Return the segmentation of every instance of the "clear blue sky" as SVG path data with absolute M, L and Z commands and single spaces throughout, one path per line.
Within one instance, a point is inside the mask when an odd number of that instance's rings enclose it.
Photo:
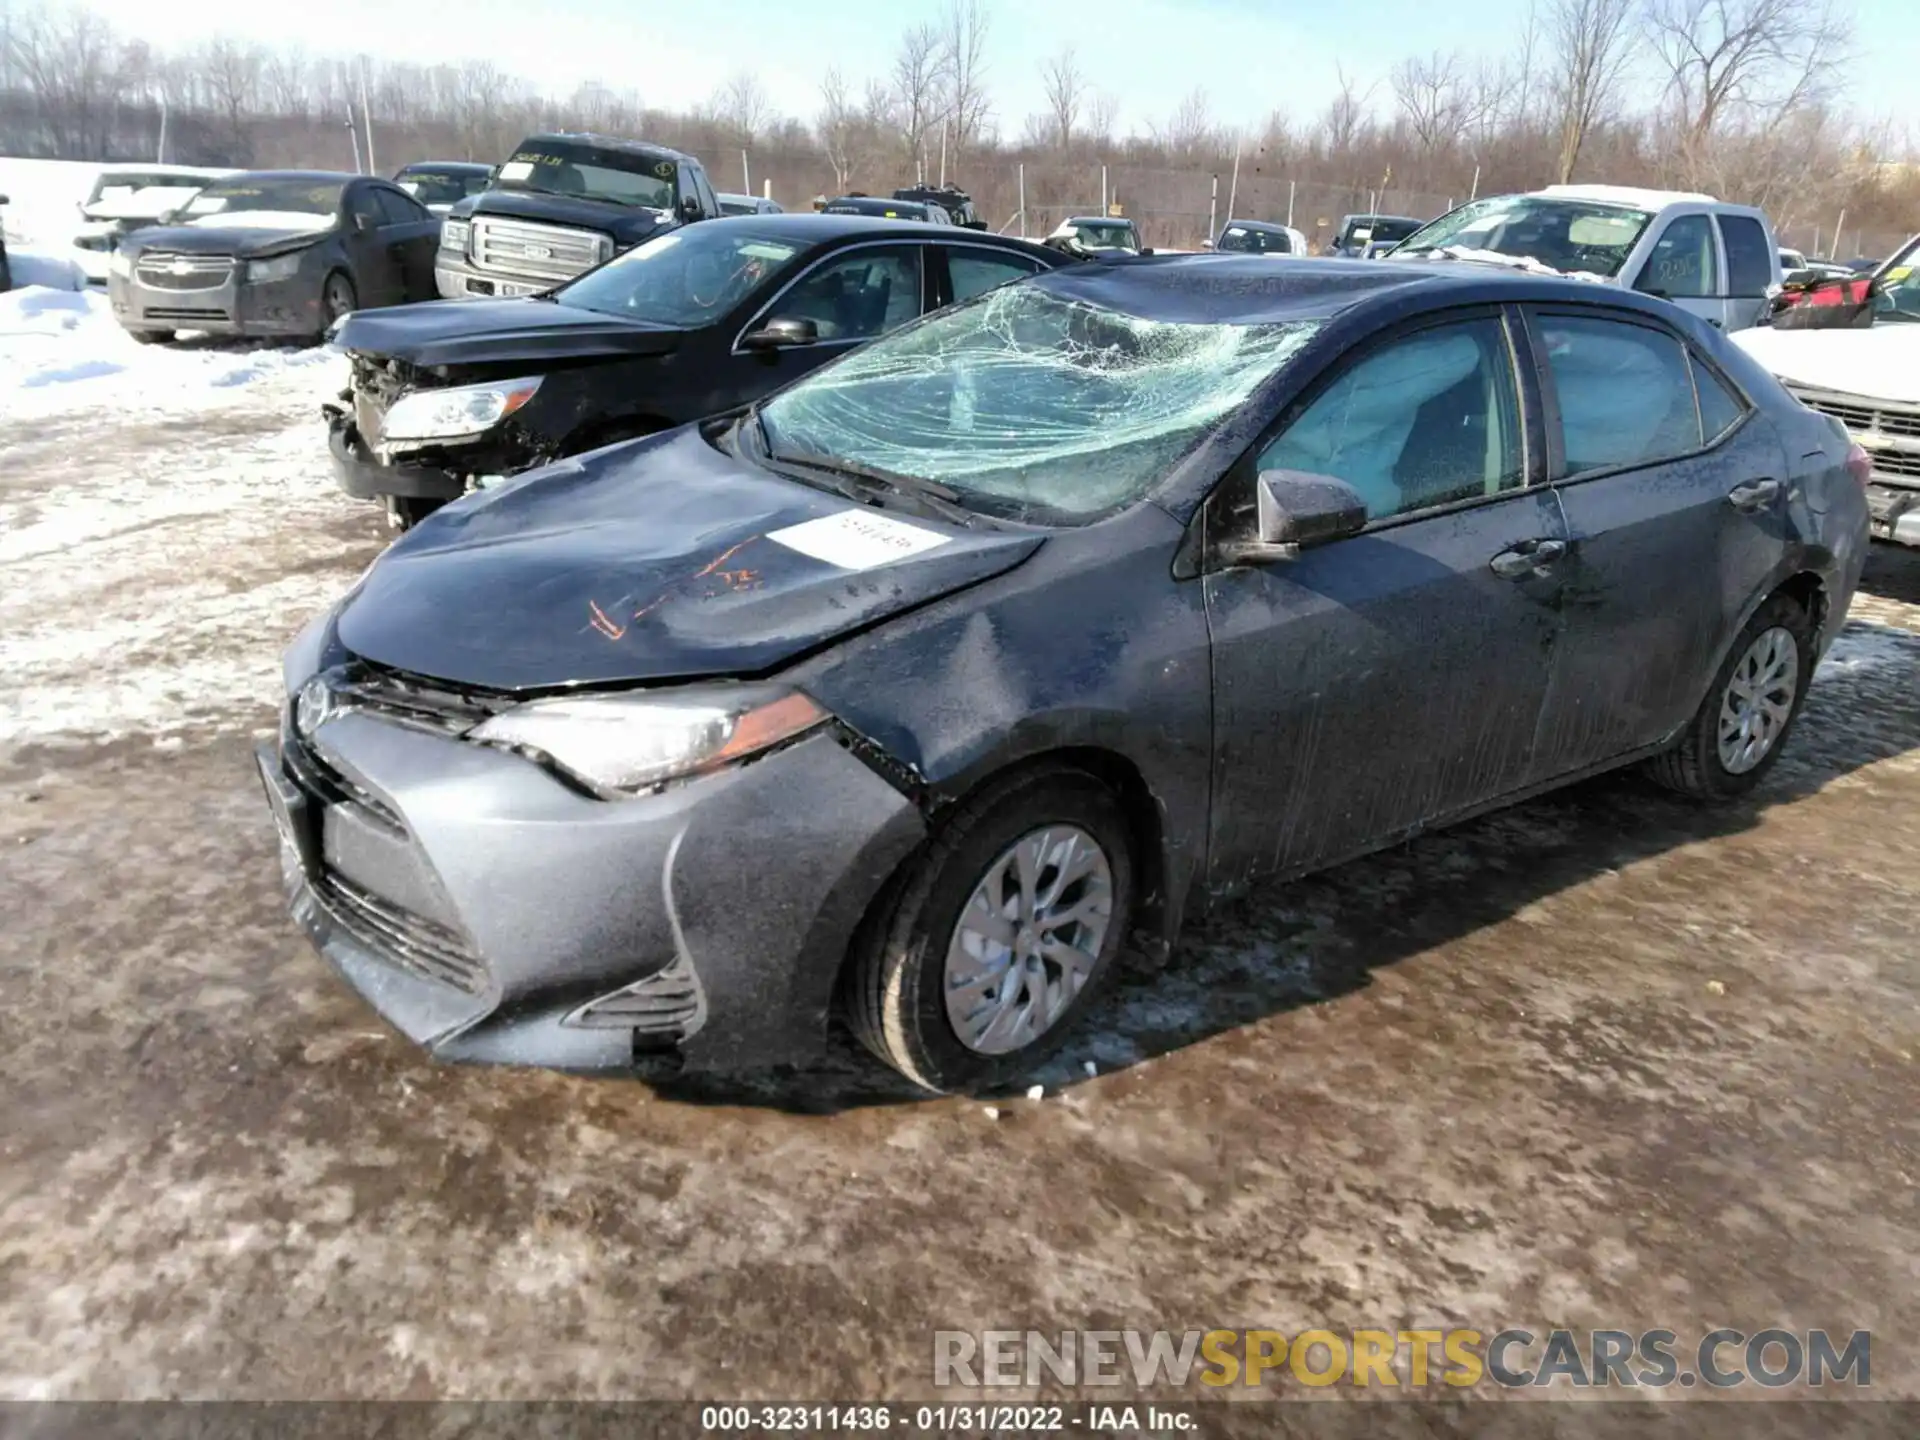
M 857 91 L 867 77 L 884 73 L 901 30 L 944 10 L 940 0 L 464 0 L 412 5 L 385 0 L 311 0 L 299 5 L 235 6 L 228 0 L 93 0 L 120 29 L 167 46 L 221 33 L 303 45 L 312 54 L 359 50 L 422 61 L 482 54 L 554 91 L 597 78 L 617 90 L 636 89 L 646 102 L 676 109 L 709 96 L 733 69 L 752 69 L 782 112 L 810 118 L 817 106 L 819 75 L 836 63 Z M 1256 124 L 1276 106 L 1304 119 L 1316 113 L 1337 89 L 1336 62 L 1366 85 L 1378 81 L 1376 105 L 1391 105 L 1384 76 L 1399 57 L 1433 50 L 1498 53 L 1516 36 L 1528 0 L 1477 0 L 1469 5 L 1420 0 L 1081 0 L 990 0 L 989 79 L 1000 129 L 1017 136 L 1028 114 L 1043 108 L 1038 63 L 1071 43 L 1085 72 L 1120 98 L 1119 127 L 1138 130 L 1169 115 L 1196 84 L 1207 90 L 1215 118 L 1227 124 Z M 1860 41 L 1849 79 L 1849 105 L 1920 138 L 1920 29 L 1910 13 L 1916 0 L 1838 0 L 1853 9 Z

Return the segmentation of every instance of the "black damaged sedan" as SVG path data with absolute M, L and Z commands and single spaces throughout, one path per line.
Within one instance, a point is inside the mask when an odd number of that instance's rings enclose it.
M 734 217 L 675 228 L 541 297 L 414 306 L 350 318 L 334 338 L 349 360 L 349 388 L 326 411 L 335 479 L 349 495 L 382 503 L 401 530 L 474 487 L 564 456 L 661 430 L 754 401 L 825 362 L 939 307 L 1062 263 L 1062 257 L 1017 239 L 861 216 L 775 214 Z
M 1868 546 L 1863 454 L 1710 328 L 1661 301 L 1551 279 L 1336 261 L 1170 257 L 1067 268 L 995 290 L 873 343 L 742 412 L 550 466 L 455 503 L 403 538 L 288 651 L 283 734 L 260 757 L 297 920 L 371 1005 L 436 1056 L 578 1068 L 720 1068 L 802 1061 L 821 1052 L 836 1008 L 876 1053 L 929 1090 L 999 1086 L 1034 1064 L 1092 1007 L 1126 948 L 1164 956 L 1185 922 L 1261 876 L 1294 876 L 1595 772 L 1641 760 L 1676 790 L 1714 800 L 1754 787 L 1786 745 L 1820 653 L 1843 625 Z

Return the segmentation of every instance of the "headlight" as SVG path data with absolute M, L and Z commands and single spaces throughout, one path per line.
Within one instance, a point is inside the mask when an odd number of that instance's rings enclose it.
M 246 279 L 252 283 L 262 283 L 284 281 L 294 278 L 299 272 L 304 256 L 303 252 L 297 252 L 265 260 L 249 261 L 246 267 Z
M 109 272 L 124 279 L 130 277 L 132 268 L 132 260 L 128 252 L 116 248 L 108 255 L 107 266 Z
M 453 439 L 479 434 L 522 407 L 539 390 L 540 376 L 454 388 L 420 391 L 402 397 L 390 408 L 381 432 L 385 441 L 413 442 Z
M 470 221 L 450 218 L 443 221 L 440 243 L 443 248 L 465 255 L 468 246 L 470 231 Z
M 804 694 L 775 687 L 741 686 L 534 701 L 492 717 L 467 734 L 468 740 L 534 752 L 603 792 L 633 792 L 679 777 L 707 772 L 738 762 L 825 722 L 828 714 Z

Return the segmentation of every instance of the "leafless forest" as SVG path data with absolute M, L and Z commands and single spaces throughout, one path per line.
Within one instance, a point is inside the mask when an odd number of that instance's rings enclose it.
M 1199 85 L 1166 117 L 1121 117 L 1121 100 L 1071 53 L 1021 56 L 1011 23 L 986 0 L 954 0 L 938 21 L 904 30 L 885 74 L 824 73 L 813 114 L 780 114 L 751 70 L 716 52 L 718 84 L 707 102 L 685 113 L 651 107 L 643 94 L 590 82 L 565 96 L 544 94 L 491 60 L 430 65 L 366 55 L 324 55 L 222 40 L 169 52 L 123 35 L 82 5 L 9 6 L 0 0 L 0 154 L 103 160 L 155 159 L 200 163 L 366 167 L 364 117 L 370 116 L 376 168 L 427 158 L 496 160 L 526 131 L 576 127 L 642 136 L 700 154 L 723 189 L 764 188 L 791 208 L 819 193 L 885 189 L 942 173 L 970 189 L 993 226 L 1034 230 L 1107 199 L 1143 221 L 1151 244 L 1194 244 L 1215 216 L 1290 220 L 1312 236 L 1345 212 L 1369 208 L 1426 216 L 1471 196 L 1571 179 L 1698 189 L 1766 207 L 1786 243 L 1842 257 L 1883 253 L 1920 225 L 1920 175 L 1911 140 L 1849 107 L 1849 63 L 1875 37 L 1858 35 L 1833 0 L 1539 0 L 1502 58 L 1410 54 L 1370 87 L 1339 74 L 1336 97 L 1317 115 L 1277 107 L 1259 127 L 1224 125 Z M 1016 117 L 996 108 L 996 84 L 1023 68 L 1040 75 L 1044 112 Z

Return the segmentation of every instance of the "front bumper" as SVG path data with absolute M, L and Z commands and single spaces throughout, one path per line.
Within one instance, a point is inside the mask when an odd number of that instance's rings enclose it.
M 108 280 L 108 294 L 115 318 L 126 329 L 136 331 L 186 330 L 227 336 L 304 337 L 318 336 L 326 327 L 317 283 L 303 277 L 268 283 L 250 283 L 241 278 L 242 266 L 235 266 L 231 274 L 215 286 L 188 290 L 162 289 L 129 276 L 111 275 Z
M 1920 548 L 1920 487 L 1882 483 L 1877 473 L 1867 490 L 1871 534 L 1877 538 Z
M 328 441 L 331 464 L 338 485 L 348 495 L 362 500 L 383 501 L 391 497 L 453 501 L 466 492 L 466 480 L 462 475 L 432 466 L 387 464 L 375 457 L 362 440 L 353 417 L 330 406 L 326 411 L 329 429 Z
M 479 269 L 458 252 L 443 248 L 436 253 L 435 276 L 438 291 L 442 299 L 486 299 L 522 297 L 541 293 L 567 282 L 503 274 Z
M 850 935 L 884 879 L 925 835 L 917 808 L 828 733 L 818 733 L 749 764 L 626 801 L 588 799 L 521 757 L 351 709 L 323 721 L 304 739 L 284 725 L 279 743 L 261 746 L 257 762 L 281 826 L 283 870 L 293 914 L 322 953 L 386 1020 L 441 1059 L 597 1071 L 669 1064 L 673 1069 L 719 1070 L 804 1061 L 822 1052 L 835 983 Z

